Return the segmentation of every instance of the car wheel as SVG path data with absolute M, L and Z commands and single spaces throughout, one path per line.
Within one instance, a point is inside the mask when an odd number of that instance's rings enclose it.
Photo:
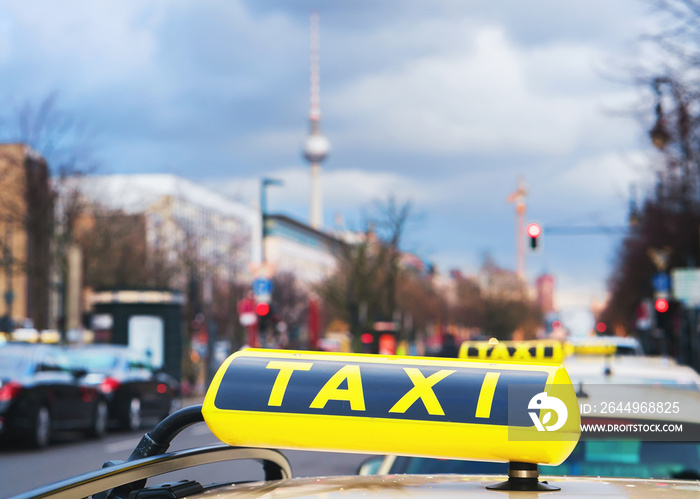
M 139 430 L 142 424 L 141 405 L 140 400 L 135 397 L 130 400 L 127 409 L 125 424 L 125 428 L 129 430 L 134 431 Z
M 29 437 L 29 442 L 32 447 L 41 448 L 48 446 L 51 434 L 51 422 L 50 413 L 47 407 L 41 406 L 36 412 L 34 420 L 34 424 Z
M 106 433 L 108 422 L 108 416 L 109 418 L 107 403 L 103 400 L 99 400 L 95 408 L 92 424 L 88 432 L 88 436 L 94 438 L 102 438 Z

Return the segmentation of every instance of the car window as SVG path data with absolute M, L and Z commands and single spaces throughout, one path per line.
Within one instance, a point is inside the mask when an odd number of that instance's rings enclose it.
M 541 466 L 541 473 L 554 475 L 600 476 L 644 478 L 671 478 L 700 479 L 700 442 L 645 442 L 634 440 L 625 441 L 586 441 L 580 442 L 566 461 L 558 466 Z
M 683 478 L 700 479 L 700 442 L 645 442 L 634 440 L 625 441 L 581 441 L 563 464 L 556 466 L 539 465 L 542 475 L 598 476 L 669 479 L 674 478 Z M 508 468 L 507 464 L 498 463 L 422 458 L 397 457 L 389 473 L 424 474 L 505 474 Z
M 0 351 L 0 378 L 11 378 L 23 375 L 27 373 L 31 364 L 31 360 L 27 355 L 17 351 L 17 349 L 7 347 L 3 347 Z
M 68 352 L 72 363 L 76 367 L 80 367 L 94 373 L 107 374 L 111 372 L 117 368 L 119 364 L 119 357 L 109 352 L 92 350 L 76 350 Z
M 130 354 L 128 361 L 128 370 L 133 371 L 144 370 L 149 372 L 153 372 L 153 368 L 149 362 L 143 357 L 139 355 L 135 354 Z

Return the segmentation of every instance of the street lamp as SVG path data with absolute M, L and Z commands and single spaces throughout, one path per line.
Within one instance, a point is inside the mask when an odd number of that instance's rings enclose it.
M 263 177 L 261 180 L 260 201 L 261 218 L 262 226 L 261 256 L 262 263 L 266 263 L 265 246 L 265 238 L 267 234 L 266 225 L 267 199 L 267 195 L 266 191 L 268 186 L 283 186 L 283 181 L 282 180 Z
M 649 133 L 652 143 L 657 149 L 663 151 L 671 139 L 670 133 L 668 132 L 663 115 L 662 105 L 661 104 L 659 94 L 659 101 L 656 106 L 656 120 L 655 124 Z
M 690 159 L 691 153 L 688 138 L 690 130 L 690 119 L 687 102 L 684 98 L 681 85 L 673 79 L 666 77 L 658 77 L 653 80 L 652 87 L 657 97 L 657 102 L 655 110 L 656 117 L 656 121 L 649 133 L 652 143 L 660 150 L 664 150 L 673 138 L 671 133 L 668 129 L 662 106 L 662 93 L 661 89 L 662 85 L 667 85 L 671 91 L 677 111 L 677 125 L 681 148 L 686 159 Z

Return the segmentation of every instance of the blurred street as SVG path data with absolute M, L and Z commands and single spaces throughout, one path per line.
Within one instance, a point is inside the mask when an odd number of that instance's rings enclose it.
M 59 436 L 51 447 L 41 450 L 13 447 L 6 444 L 0 447 L 0 497 L 5 498 L 76 475 L 99 469 L 106 460 L 127 459 L 146 430 L 134 432 L 113 432 L 101 440 L 74 439 L 70 434 Z M 360 464 L 368 456 L 360 454 L 325 453 L 302 451 L 283 451 L 289 460 L 295 477 L 355 474 Z M 149 481 L 150 485 L 187 478 L 197 480 L 203 484 L 218 483 L 224 480 L 262 480 L 264 476 L 261 465 L 251 461 L 235 461 L 209 465 L 155 477 Z M 188 428 L 175 438 L 170 450 L 178 450 L 210 445 L 221 444 L 203 423 Z M 191 399 L 186 401 L 187 405 L 197 402 Z

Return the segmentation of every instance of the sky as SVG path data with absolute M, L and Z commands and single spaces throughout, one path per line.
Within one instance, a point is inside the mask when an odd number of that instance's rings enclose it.
M 456 267 L 468 275 L 477 271 L 487 252 L 503 267 L 515 269 L 515 209 L 507 200 L 521 176 L 528 187 L 526 221 L 538 221 L 545 228 L 541 248 L 526 258 L 526 275 L 531 282 L 544 271 L 555 275 L 558 306 L 572 310 L 602 300 L 622 233 L 579 236 L 547 234 L 547 227 L 626 226 L 631 184 L 643 194 L 653 179 L 646 124 L 626 112 L 639 102 L 639 92 L 623 80 L 638 39 L 655 24 L 647 2 L 640 0 L 498 0 L 281 1 L 261 0 L 112 0 L 100 1 L 5 0 L 0 3 L 0 102 L 5 110 L 40 101 L 55 91 L 60 107 L 91 130 L 91 147 L 99 161 L 99 173 L 171 173 L 191 179 L 245 203 L 257 203 L 261 176 L 282 179 L 285 185 L 268 190 L 268 209 L 308 222 L 310 171 L 300 152 L 308 127 L 309 87 L 309 15 L 315 9 L 320 15 L 321 127 L 333 148 L 322 169 L 325 226 L 332 229 L 341 218 L 349 229 L 361 229 L 365 218 L 390 195 L 414 208 L 404 248 L 435 264 L 442 273 Z

